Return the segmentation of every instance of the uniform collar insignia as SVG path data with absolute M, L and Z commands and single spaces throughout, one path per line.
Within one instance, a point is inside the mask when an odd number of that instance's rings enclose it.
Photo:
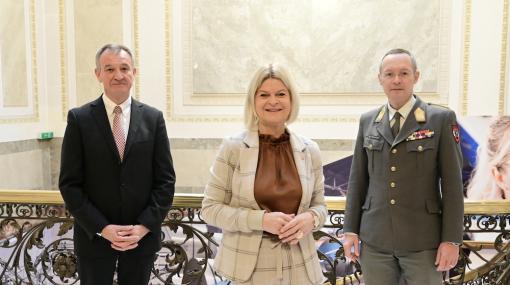
M 422 108 L 418 107 L 414 112 L 415 117 L 417 122 L 426 122 L 426 117 L 425 112 Z
M 382 107 L 378 115 L 375 120 L 376 123 L 382 122 L 380 121 L 382 120 L 385 113 L 386 109 L 385 107 Z

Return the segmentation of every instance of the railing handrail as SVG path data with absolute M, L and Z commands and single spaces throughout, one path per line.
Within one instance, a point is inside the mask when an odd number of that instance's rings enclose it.
M 63 200 L 59 191 L 55 190 L 40 190 L 6 189 L 0 189 L 0 203 L 15 203 L 38 204 L 64 204 Z M 464 204 L 465 209 L 464 214 L 506 214 L 510 213 L 510 200 L 473 201 L 466 200 Z M 174 198 L 173 207 L 179 208 L 183 207 L 200 208 L 204 194 L 176 193 Z M 327 206 L 329 210 L 343 211 L 345 208 L 346 201 L 345 197 L 329 197 L 326 197 Z

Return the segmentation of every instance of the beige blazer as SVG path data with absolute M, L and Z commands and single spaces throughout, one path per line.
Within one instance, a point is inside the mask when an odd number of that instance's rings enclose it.
M 213 266 L 217 272 L 230 280 L 244 282 L 249 280 L 255 268 L 263 232 L 262 225 L 264 211 L 259 206 L 254 197 L 254 182 L 258 160 L 259 144 L 257 131 L 246 131 L 239 135 L 225 139 L 222 144 L 216 159 L 212 166 L 210 179 L 205 189 L 205 196 L 203 201 L 201 215 L 208 224 L 216 226 L 223 230 L 223 237 Z M 300 137 L 289 131 L 291 144 L 302 187 L 302 199 L 298 210 L 298 214 L 308 210 L 314 211 L 320 220 L 320 225 L 313 230 L 319 230 L 323 225 L 327 216 L 327 210 L 324 199 L 324 180 L 320 152 L 316 143 L 308 139 Z M 306 270 L 311 281 L 315 283 L 324 279 L 320 266 L 313 237 L 311 233 L 300 240 L 299 244 L 303 254 Z

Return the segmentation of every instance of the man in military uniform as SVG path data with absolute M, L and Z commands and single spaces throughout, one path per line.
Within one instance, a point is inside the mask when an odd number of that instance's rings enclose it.
M 344 229 L 345 233 L 344 249 L 347 257 L 360 261 L 366 285 L 396 285 L 402 277 L 409 285 L 426 284 L 441 284 L 441 271 L 447 271 L 456 265 L 463 231 L 463 194 L 461 174 L 462 159 L 459 144 L 459 134 L 455 113 L 447 108 L 425 103 L 413 93 L 413 88 L 420 75 L 414 58 L 407 50 L 396 49 L 388 51 L 381 61 L 378 78 L 388 99 L 388 103 L 361 116 L 349 181 Z

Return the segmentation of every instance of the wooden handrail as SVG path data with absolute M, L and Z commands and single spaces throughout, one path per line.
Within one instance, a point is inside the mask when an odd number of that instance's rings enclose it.
M 63 200 L 59 191 L 55 190 L 25 190 L 19 189 L 15 190 L 9 189 L 0 189 L 0 203 L 51 204 L 63 204 Z M 464 203 L 465 209 L 464 214 L 506 214 L 510 213 L 510 200 L 478 201 L 472 201 L 466 200 Z M 203 197 L 202 194 L 176 193 L 174 198 L 173 207 L 185 207 L 200 208 Z M 326 197 L 327 206 L 329 210 L 336 210 L 340 211 L 345 210 L 345 206 L 346 202 L 345 197 Z

